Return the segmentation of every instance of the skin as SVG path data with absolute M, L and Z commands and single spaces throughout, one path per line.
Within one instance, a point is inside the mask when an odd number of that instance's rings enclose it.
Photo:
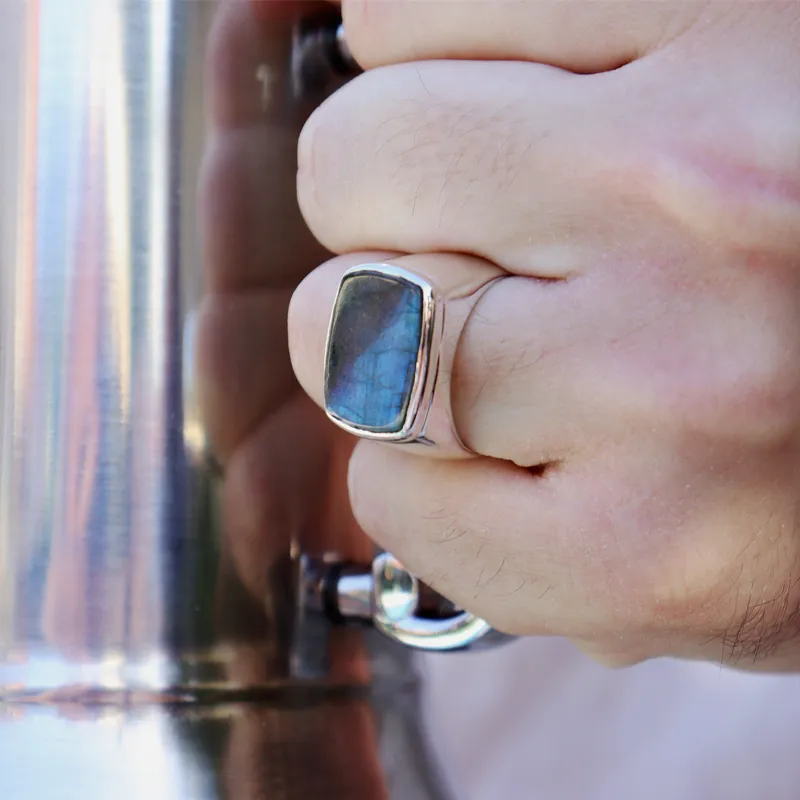
M 784 670 L 800 665 L 800 129 L 800 4 L 789 2 L 561 2 L 361 0 L 342 3 L 351 48 L 366 72 L 326 100 L 304 124 L 298 148 L 298 208 L 315 239 L 335 257 L 310 273 L 293 292 L 288 310 L 288 344 L 292 368 L 307 396 L 320 405 L 325 333 L 338 278 L 349 265 L 389 257 L 424 259 L 456 281 L 460 267 L 438 253 L 471 254 L 503 269 L 508 277 L 489 288 L 465 326 L 452 371 L 453 411 L 460 436 L 477 454 L 471 459 L 432 458 L 375 442 L 355 442 L 320 420 L 317 445 L 333 452 L 324 476 L 348 542 L 361 529 L 444 595 L 510 634 L 567 636 L 601 662 L 619 666 L 663 655 L 714 660 L 749 668 Z M 199 354 L 209 424 L 226 470 L 228 487 L 261 521 L 247 523 L 256 537 L 268 516 L 254 464 L 267 458 L 266 431 L 279 404 L 256 349 L 269 302 L 289 302 L 292 280 L 276 285 L 276 266 L 254 265 L 258 280 L 237 280 L 221 255 L 211 261 L 212 288 L 205 314 L 223 299 L 237 309 L 253 304 L 252 320 L 228 310 L 242 327 L 238 342 L 220 345 L 219 322 L 204 320 Z M 220 362 L 240 364 L 235 392 L 218 375 Z M 303 395 L 287 387 L 285 396 L 316 420 Z

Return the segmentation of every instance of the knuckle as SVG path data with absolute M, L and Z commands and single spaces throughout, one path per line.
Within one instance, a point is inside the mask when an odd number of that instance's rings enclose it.
M 641 415 L 644 425 L 659 425 L 687 448 L 705 447 L 711 442 L 748 448 L 759 453 L 784 446 L 797 438 L 800 419 L 800 322 L 795 311 L 800 292 L 800 279 L 785 270 L 752 270 L 733 268 L 722 277 L 706 278 L 702 289 L 693 285 L 688 295 L 670 300 L 664 307 L 670 309 L 615 349 L 615 368 L 626 391 L 631 415 Z M 669 297 L 668 291 L 658 287 L 659 297 Z
M 732 339 L 726 352 L 717 353 L 715 361 L 703 371 L 694 390 L 683 381 L 683 407 L 679 399 L 677 406 L 678 414 L 691 428 L 698 429 L 720 441 L 758 448 L 773 448 L 783 446 L 797 436 L 800 395 L 800 372 L 797 367 L 799 354 L 789 338 L 770 320 L 763 320 L 759 325 L 744 324 Z
M 660 142 L 658 153 L 652 160 L 649 181 L 651 198 L 670 217 L 695 236 L 730 253 L 785 254 L 795 251 L 800 241 L 800 135 L 800 122 L 796 110 L 768 108 L 762 103 L 757 111 L 747 104 L 747 119 L 738 112 L 725 110 L 714 104 L 710 110 L 700 111 L 693 123 L 694 130 L 701 131 L 710 127 L 714 134 L 686 137 L 679 146 Z M 713 112 L 715 119 L 707 118 Z

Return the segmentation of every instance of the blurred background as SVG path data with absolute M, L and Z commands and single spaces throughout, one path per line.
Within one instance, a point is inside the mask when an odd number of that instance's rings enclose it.
M 718 800 L 789 800 L 800 796 L 800 764 L 795 754 L 800 727 L 800 676 L 752 675 L 711 664 L 658 660 L 618 671 L 598 666 L 563 640 L 523 640 L 495 652 L 450 658 L 425 656 L 426 715 L 459 799 L 468 800 L 540 800 Z

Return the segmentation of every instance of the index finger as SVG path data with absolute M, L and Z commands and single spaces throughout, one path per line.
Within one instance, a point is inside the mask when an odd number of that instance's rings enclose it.
M 615 3 L 599 0 L 426 0 L 343 0 L 342 7 L 350 49 L 364 68 L 371 68 L 394 63 L 435 59 L 514 60 L 537 62 L 579 73 L 592 73 L 613 69 L 635 60 L 659 45 L 679 35 L 694 24 L 708 4 L 679 0 L 675 2 L 650 2 L 646 0 L 621 0 Z

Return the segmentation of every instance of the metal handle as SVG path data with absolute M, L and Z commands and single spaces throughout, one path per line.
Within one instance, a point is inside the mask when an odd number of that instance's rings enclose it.
M 391 554 L 383 551 L 367 566 L 347 564 L 332 558 L 306 569 L 306 574 L 314 577 L 310 580 L 311 594 L 318 599 L 314 604 L 336 623 L 367 622 L 388 637 L 412 648 L 430 651 L 485 650 L 505 644 L 515 638 L 495 630 L 484 620 L 468 612 L 456 608 L 442 597 L 426 587 Z M 426 593 L 428 602 L 423 604 L 423 597 Z
M 499 634 L 488 623 L 468 612 L 462 611 L 447 617 L 431 619 L 419 616 L 420 594 L 419 580 L 406 569 L 395 557 L 388 553 L 383 553 L 374 559 L 372 566 L 373 598 L 373 624 L 386 635 L 414 648 L 439 651 L 461 650 L 475 647 L 490 634 Z

